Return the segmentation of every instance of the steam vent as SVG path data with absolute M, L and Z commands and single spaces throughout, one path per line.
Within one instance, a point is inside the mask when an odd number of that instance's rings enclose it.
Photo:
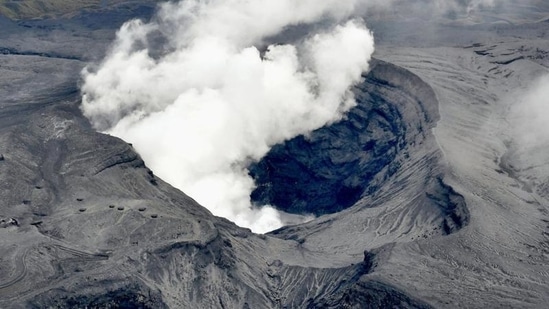
M 322 0 L 176 0 L 168 2 L 147 0 L 27 1 L 0 1 L 0 308 L 482 308 L 548 308 L 549 290 L 549 2 L 544 0 Z

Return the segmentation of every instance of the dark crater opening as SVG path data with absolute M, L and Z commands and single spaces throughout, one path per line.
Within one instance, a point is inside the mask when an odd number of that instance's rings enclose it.
M 406 151 L 407 144 L 416 142 L 416 137 L 434 125 L 433 119 L 438 118 L 436 98 L 431 88 L 420 79 L 408 71 L 388 63 L 376 60 L 372 64 L 370 72 L 364 76 L 364 82 L 355 87 L 354 92 L 357 104 L 341 121 L 314 131 L 308 136 L 300 136 L 273 147 L 263 159 L 248 168 L 258 187 L 250 194 L 253 202 L 262 205 L 271 204 L 281 210 L 292 213 L 311 213 L 317 215 L 335 213 L 352 206 L 363 196 L 375 192 L 385 180 L 399 169 L 400 163 L 396 156 Z

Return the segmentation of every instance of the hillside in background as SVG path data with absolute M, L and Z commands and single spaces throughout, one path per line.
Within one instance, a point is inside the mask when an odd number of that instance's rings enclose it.
M 3 15 L 11 19 L 20 20 L 54 18 L 65 17 L 77 14 L 83 10 L 94 11 L 104 10 L 110 7 L 124 5 L 130 5 L 146 1 L 102 0 L 21 0 L 0 0 L 0 15 Z M 150 3 L 154 3 L 159 2 L 151 0 Z

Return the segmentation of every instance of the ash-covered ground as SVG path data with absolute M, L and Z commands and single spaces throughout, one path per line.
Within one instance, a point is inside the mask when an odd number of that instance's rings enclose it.
M 544 308 L 549 300 L 549 215 L 547 129 L 547 96 L 549 8 L 543 1 L 478 8 L 472 12 L 446 11 L 438 15 L 418 4 L 395 3 L 391 10 L 372 9 L 363 15 L 376 40 L 376 50 L 361 83 L 352 88 L 358 103 L 342 120 L 273 147 L 263 159 L 250 164 L 250 172 L 259 185 L 251 197 L 259 204 L 272 204 L 291 214 L 317 214 L 317 219 L 259 235 L 215 215 L 156 175 L 129 142 L 97 132 L 81 113 L 81 69 L 104 58 L 118 28 L 130 17 L 152 18 L 155 3 L 134 1 L 104 6 L 46 19 L 13 20 L 0 16 L 0 270 L 0 308 L 485 308 Z M 297 27 L 275 39 L 293 41 L 309 30 Z

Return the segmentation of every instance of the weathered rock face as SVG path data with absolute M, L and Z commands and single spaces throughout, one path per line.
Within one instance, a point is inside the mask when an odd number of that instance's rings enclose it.
M 407 147 L 410 143 L 423 142 L 417 136 L 424 136 L 435 124 L 438 118 L 436 97 L 431 88 L 416 76 L 391 64 L 376 61 L 362 83 L 355 88 L 357 106 L 351 109 L 343 120 L 315 131 L 307 136 L 300 136 L 276 146 L 259 162 L 250 166 L 250 173 L 256 181 L 257 186 L 251 197 L 257 203 L 263 205 L 269 204 L 290 213 L 311 213 L 317 215 L 337 212 L 352 206 L 364 196 L 377 191 L 383 183 L 399 169 L 401 162 L 396 156 L 407 151 Z M 419 109 L 420 113 L 414 113 L 414 109 Z
M 404 308 L 409 309 L 414 308 L 423 309 L 434 308 L 429 305 L 420 301 L 414 299 L 402 293 L 395 288 L 379 282 L 367 280 L 362 280 L 348 287 L 342 289 L 333 295 L 326 299 L 322 299 L 314 301 L 308 304 L 307 308 L 378 308 Z
M 48 308 L 92 308 L 96 309 L 103 308 L 110 308 L 129 309 L 133 308 L 152 309 L 161 309 L 168 308 L 162 300 L 161 293 L 157 291 L 152 291 L 146 287 L 135 284 L 122 285 L 118 282 L 101 282 L 82 287 L 78 294 L 64 289 L 53 289 L 36 297 L 28 303 L 26 307 L 36 309 L 47 307 Z

